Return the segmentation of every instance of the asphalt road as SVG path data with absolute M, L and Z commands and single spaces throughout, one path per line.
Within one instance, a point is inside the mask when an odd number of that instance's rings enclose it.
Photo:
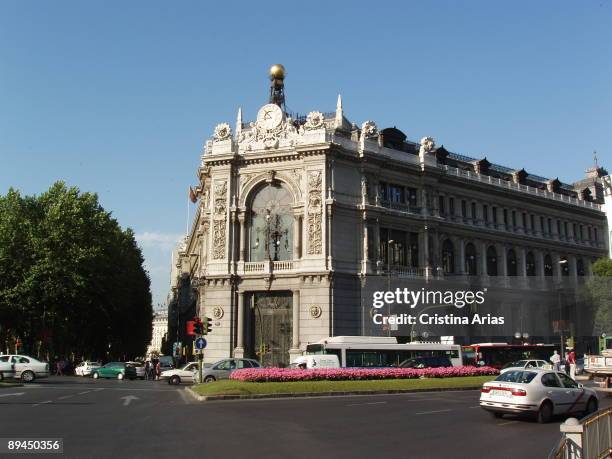
M 560 437 L 559 428 L 562 418 L 546 425 L 510 417 L 495 419 L 478 407 L 478 391 L 466 391 L 374 396 L 205 402 L 195 402 L 184 392 L 184 387 L 170 386 L 164 382 L 142 381 L 96 380 L 73 377 L 54 377 L 21 387 L 0 389 L 0 437 L 63 437 L 64 457 L 77 458 L 113 457 L 118 458 L 297 458 L 338 459 L 351 458 L 400 459 L 435 458 L 545 458 Z M 602 399 L 602 406 L 612 406 L 612 398 Z

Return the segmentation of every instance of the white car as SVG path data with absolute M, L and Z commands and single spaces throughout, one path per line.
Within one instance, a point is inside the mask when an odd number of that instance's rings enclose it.
M 503 373 L 510 370 L 540 368 L 551 370 L 553 369 L 552 364 L 543 360 L 538 360 L 532 359 L 530 360 L 526 359 L 524 360 L 520 360 L 509 364 L 499 371 Z
M 540 423 L 549 422 L 554 415 L 585 414 L 590 414 L 598 409 L 599 402 L 597 393 L 592 389 L 583 387 L 564 373 L 545 369 L 513 369 L 501 374 L 493 381 L 485 383 L 481 390 L 480 407 L 499 418 L 506 414 L 534 414 Z
M 90 376 L 94 370 L 101 367 L 103 365 L 99 362 L 89 361 L 84 361 L 77 366 L 74 371 L 76 376 Z
M 160 376 L 161 379 L 167 379 L 169 384 L 174 384 L 176 385 L 182 382 L 195 382 L 195 375 L 198 368 L 198 362 L 191 362 L 182 368 L 178 369 L 174 369 L 163 371 Z
M 49 376 L 49 364 L 45 362 L 42 362 L 32 357 L 24 355 L 3 355 L 1 360 L 4 360 L 12 366 L 14 373 L 12 376 L 16 379 L 20 379 L 24 382 L 31 382 L 38 378 L 45 378 Z

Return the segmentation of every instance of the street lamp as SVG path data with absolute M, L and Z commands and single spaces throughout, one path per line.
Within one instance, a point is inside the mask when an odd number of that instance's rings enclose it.
M 559 326 L 558 324 L 560 339 L 560 345 L 561 357 L 565 356 L 563 333 L 563 319 L 561 299 L 562 289 L 561 284 L 559 284 L 558 306 L 559 308 Z M 568 261 L 567 259 L 563 259 L 558 262 L 559 266 L 560 264 L 560 269 L 564 268 Z
M 285 244 L 288 244 L 288 229 L 282 229 L 282 225 L 281 216 L 277 214 L 272 214 L 271 209 L 267 207 L 265 218 L 264 216 L 265 224 L 264 228 L 257 228 L 257 233 L 263 232 L 265 257 L 269 260 L 278 261 L 278 253 L 282 238 L 285 237 Z M 255 248 L 259 248 L 259 236 L 255 243 Z M 273 246 L 274 254 L 273 259 L 271 253 L 270 244 Z
M 387 291 L 391 290 L 391 268 L 392 249 L 395 243 L 393 239 L 387 241 L 387 281 L 388 288 L 387 286 Z M 389 323 L 387 326 L 388 336 L 391 336 L 391 329 Z M 388 318 L 390 315 L 390 304 L 391 303 L 387 302 L 388 312 Z

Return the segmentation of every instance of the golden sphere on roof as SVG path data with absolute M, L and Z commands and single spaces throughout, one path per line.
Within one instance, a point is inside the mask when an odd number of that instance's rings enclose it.
M 285 75 L 285 69 L 283 65 L 281 64 L 275 64 L 270 67 L 269 73 L 271 79 L 280 79 L 280 80 L 284 79 Z

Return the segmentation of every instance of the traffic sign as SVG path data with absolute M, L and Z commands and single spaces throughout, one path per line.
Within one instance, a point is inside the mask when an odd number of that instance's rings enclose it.
M 205 339 L 201 337 L 195 340 L 195 344 L 196 348 L 200 350 L 205 348 L 207 343 Z

